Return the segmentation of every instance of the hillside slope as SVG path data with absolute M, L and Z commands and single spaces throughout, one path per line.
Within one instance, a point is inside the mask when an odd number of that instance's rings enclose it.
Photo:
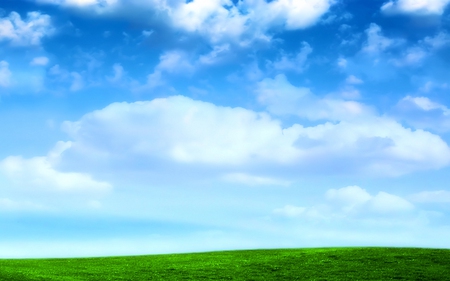
M 53 259 L 0 260 L 0 280 L 15 280 L 19 281 L 38 280 L 194 280 L 450 280 L 450 250 L 410 248 L 325 248 L 323 249 L 288 249 L 231 251 L 185 254 L 97 258 Z

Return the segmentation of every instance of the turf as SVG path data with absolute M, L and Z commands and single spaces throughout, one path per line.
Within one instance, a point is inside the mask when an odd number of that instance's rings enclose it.
M 324 249 L 288 249 L 232 251 L 184 254 L 96 258 L 0 260 L 0 280 L 4 281 L 15 280 L 19 281 L 36 280 L 130 280 L 450 280 L 450 250 L 410 248 L 326 248 Z

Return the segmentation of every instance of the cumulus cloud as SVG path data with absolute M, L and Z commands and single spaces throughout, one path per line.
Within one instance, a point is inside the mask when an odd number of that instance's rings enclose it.
M 365 31 L 366 38 L 361 47 L 360 51 L 352 56 L 344 58 L 339 58 L 338 65 L 342 72 L 364 78 L 366 82 L 375 81 L 397 79 L 400 73 L 397 68 L 406 68 L 405 71 L 411 71 L 411 68 L 421 68 L 425 66 L 429 66 L 429 62 L 431 62 L 435 51 L 445 45 L 446 36 L 437 34 L 435 37 L 426 37 L 414 44 L 408 44 L 403 38 L 397 37 L 386 36 L 381 27 L 372 22 L 369 27 Z
M 308 207 L 300 207 L 292 205 L 287 205 L 282 208 L 275 209 L 273 213 L 280 216 L 284 216 L 294 218 L 310 218 L 326 220 L 333 219 L 337 219 L 354 218 L 363 220 L 373 216 L 379 216 L 383 217 L 387 215 L 402 215 L 410 213 L 415 210 L 415 206 L 407 200 L 401 197 L 381 191 L 375 195 L 372 195 L 365 190 L 358 186 L 349 186 L 338 189 L 331 189 L 326 192 L 325 196 L 326 200 L 322 203 Z
M 113 65 L 113 73 L 114 73 L 112 77 L 107 77 L 107 80 L 113 83 L 117 83 L 120 82 L 123 77 L 124 73 L 124 71 L 123 66 L 117 63 Z
M 349 84 L 355 85 L 359 84 L 363 84 L 364 82 L 360 79 L 353 75 L 351 75 L 346 78 L 346 83 Z
M 227 37 L 232 38 L 236 38 L 245 32 L 245 22 L 247 21 L 247 17 L 241 14 L 236 6 L 231 1 L 225 0 L 195 0 L 185 3 L 179 3 L 176 7 L 172 9 L 171 16 L 174 25 L 179 28 L 192 32 L 198 32 L 207 36 L 214 42 L 218 42 Z
M 278 115 L 285 115 L 289 114 L 296 115 L 312 120 L 339 120 L 350 119 L 363 116 L 371 113 L 371 109 L 360 103 L 353 101 L 347 101 L 329 98 L 320 98 L 316 96 L 307 88 L 294 86 L 289 82 L 284 74 L 279 74 L 273 79 L 267 78 L 258 83 L 256 91 L 260 103 L 266 106 L 269 112 Z
M 39 57 L 37 57 L 33 58 L 33 59 L 30 63 L 30 65 L 37 66 L 46 66 L 48 64 L 49 60 L 47 57 L 43 56 Z
M 142 89 L 146 89 L 150 88 L 150 89 L 163 85 L 165 83 L 162 77 L 162 72 L 157 70 L 155 70 L 155 71 L 147 76 L 147 80 L 145 84 L 146 85 L 140 86 L 139 85 L 138 90 Z
M 51 82 L 55 88 L 58 88 L 63 91 L 67 91 L 67 89 L 74 92 L 80 90 L 84 87 L 84 80 L 83 76 L 79 73 L 75 71 L 71 72 L 68 70 L 62 67 L 58 64 L 57 64 L 49 68 L 47 77 Z
M 155 67 L 153 72 L 147 76 L 147 80 L 145 84 L 137 87 L 136 90 L 142 90 L 151 89 L 165 84 L 164 73 L 175 75 L 185 75 L 189 76 L 196 70 L 196 66 L 192 63 L 190 58 L 187 53 L 179 50 L 171 50 L 173 51 L 168 51 L 162 54 L 159 59 L 159 63 Z
M 117 8 L 118 0 L 34 0 L 39 3 L 59 5 L 67 7 L 72 7 L 86 9 L 93 9 L 95 12 L 100 13 L 104 13 L 111 10 L 113 8 Z
M 444 190 L 438 190 L 436 191 L 425 191 L 413 194 L 409 197 L 410 200 L 417 203 L 450 203 L 450 191 Z
M 200 56 L 199 61 L 200 63 L 210 65 L 220 61 L 221 56 L 229 52 L 230 46 L 229 44 L 222 44 L 224 45 L 214 46 L 214 47 L 212 51 L 205 55 Z
M 371 197 L 370 207 L 369 207 L 372 211 L 383 214 L 398 213 L 406 212 L 410 211 L 414 209 L 414 205 L 405 199 L 398 196 L 394 195 L 384 192 L 380 192 L 372 198 Z
M 37 211 L 48 210 L 48 207 L 45 206 L 40 204 L 32 203 L 34 202 L 19 200 L 21 201 L 15 200 L 13 200 L 9 198 L 0 198 L 0 211 Z
M 392 39 L 384 36 L 382 33 L 381 27 L 374 23 L 371 23 L 368 29 L 365 31 L 367 36 L 367 40 L 364 45 L 362 51 L 371 54 L 377 54 L 384 51 L 388 48 L 401 44 L 403 40 L 397 39 Z
M 146 38 L 151 36 L 154 32 L 153 30 L 143 30 L 142 32 L 142 36 L 144 36 Z
M 137 11 L 139 16 L 144 11 L 148 13 L 156 13 L 161 20 L 176 28 L 189 32 L 196 32 L 208 38 L 212 43 L 217 44 L 229 41 L 244 45 L 256 39 L 269 40 L 270 36 L 265 33 L 274 27 L 282 27 L 286 29 L 297 29 L 306 28 L 316 23 L 329 9 L 336 1 L 330 0 L 277 0 L 268 2 L 264 0 L 252 0 L 240 1 L 236 3 L 230 0 L 195 0 L 191 1 L 177 0 L 159 0 L 141 1 L 109 0 L 105 1 L 95 0 L 35 0 L 41 2 L 68 7 L 75 7 L 90 13 L 103 14 L 113 14 L 128 17 L 134 15 L 133 20 L 136 20 L 136 14 L 129 11 Z M 148 17 L 142 17 L 141 21 L 148 22 Z
M 425 37 L 423 41 L 426 45 L 430 46 L 434 49 L 437 49 L 450 45 L 450 35 L 446 32 L 441 31 L 433 37 L 429 36 Z
M 413 204 L 402 198 L 385 192 L 379 192 L 376 196 L 371 195 L 365 190 L 357 186 L 350 186 L 339 189 L 331 189 L 327 191 L 326 196 L 328 202 L 337 206 L 346 213 L 367 211 L 370 212 L 374 212 L 380 214 L 405 212 L 413 210 L 414 208 Z
M 61 172 L 55 169 L 54 165 L 62 152 L 70 147 L 70 143 L 59 142 L 51 152 L 46 156 L 26 159 L 20 156 L 10 156 L 0 161 L 0 172 L 10 180 L 14 186 L 33 189 L 36 188 L 45 190 L 64 191 L 105 191 L 111 188 L 110 183 L 95 181 L 89 174 L 70 172 Z
M 293 56 L 289 56 L 285 54 L 282 55 L 281 58 L 276 61 L 269 63 L 269 67 L 273 67 L 276 71 L 289 71 L 302 72 L 305 68 L 307 59 L 309 55 L 313 50 L 310 45 L 306 42 L 302 42 L 302 46 L 300 50 L 297 54 Z
M 341 69 L 345 69 L 347 67 L 347 63 L 348 63 L 347 59 L 340 57 L 339 59 L 338 57 L 337 64 Z
M 416 46 L 408 48 L 406 51 L 403 52 L 402 56 L 399 57 L 401 58 L 392 58 L 391 60 L 395 66 L 416 66 L 420 64 L 429 54 L 428 52 L 421 47 Z
M 224 174 L 235 173 L 256 174 L 265 173 L 266 177 L 277 177 L 275 171 L 283 168 L 289 178 L 294 178 L 301 173 L 313 171 L 322 173 L 337 172 L 370 174 L 380 176 L 395 176 L 419 170 L 439 168 L 449 164 L 450 158 L 450 150 L 446 143 L 437 136 L 421 130 L 413 131 L 386 117 L 371 117 L 307 127 L 297 124 L 284 129 L 278 120 L 274 120 L 266 113 L 260 113 L 241 108 L 222 107 L 181 96 L 171 97 L 132 103 L 114 103 L 103 109 L 89 113 L 76 122 L 64 122 L 64 129 L 73 140 L 73 145 L 63 154 L 68 162 L 80 163 L 78 169 L 85 168 L 87 162 L 94 169 L 103 165 L 107 165 L 132 169 L 166 169 L 170 171 L 176 168 L 187 169 L 191 172 L 211 170 L 211 175 L 218 177 Z M 234 174 L 234 179 L 265 180 Z
M 70 90 L 73 91 L 77 91 L 81 90 L 84 86 L 84 80 L 82 75 L 77 72 L 71 72 L 70 74 L 72 78 L 72 82 L 70 86 Z
M 243 3 L 250 5 L 255 14 L 255 18 L 263 22 L 277 22 L 281 21 L 287 29 L 296 29 L 308 27 L 313 24 L 325 13 L 326 13 L 334 1 L 320 0 L 314 0 L 310 1 L 304 0 L 297 1 L 291 0 L 282 0 L 272 1 L 268 3 L 262 0 L 256 1 L 247 1 Z
M 407 96 L 401 100 L 406 101 L 407 101 L 412 103 L 422 110 L 427 111 L 438 109 L 442 110 L 444 115 L 450 115 L 450 110 L 445 106 L 435 102 L 433 102 L 429 99 L 425 97 L 415 97 Z
M 191 63 L 188 56 L 185 52 L 176 50 L 174 51 L 170 51 L 166 52 L 160 56 L 160 60 L 159 64 L 154 68 L 158 71 L 164 71 L 170 73 L 182 73 L 187 74 L 191 73 L 194 69 L 194 67 Z
M 163 99 L 156 99 L 152 101 L 131 103 L 115 103 L 101 110 L 86 115 L 78 122 L 66 122 L 64 126 L 66 131 L 75 139 L 77 144 L 85 146 L 94 146 L 96 150 L 106 150 L 114 153 L 141 154 L 153 157 L 169 158 L 177 162 L 190 163 L 231 164 L 237 165 L 258 159 L 279 162 L 289 161 L 296 153 L 290 144 L 295 140 L 295 136 L 287 134 L 283 136 L 278 122 L 270 118 L 267 114 L 254 112 L 240 108 L 217 107 L 212 104 L 193 100 L 180 96 L 175 96 Z M 92 130 L 91 121 L 98 127 L 99 131 Z M 131 134 L 123 134 L 120 130 L 126 130 Z M 106 141 L 112 138 L 116 138 L 114 142 Z M 271 147 L 273 151 L 267 151 L 266 147 Z M 91 134 L 95 134 L 88 138 L 83 137 Z M 140 120 L 137 124 L 131 120 Z M 119 128 L 116 124 L 125 125 Z M 129 149 L 122 150 L 125 146 Z
M 300 207 L 291 205 L 287 205 L 281 208 L 274 209 L 273 212 L 276 215 L 290 217 L 292 218 L 301 216 L 302 215 L 307 211 L 307 208 L 305 207 Z
M 439 83 L 432 81 L 426 81 L 423 86 L 419 88 L 419 91 L 423 92 L 428 93 L 434 90 L 445 90 L 449 88 L 450 87 L 448 83 Z
M 11 78 L 12 74 L 10 70 L 9 71 L 9 66 L 8 62 L 4 61 L 0 61 L 0 87 L 7 87 L 11 85 Z
M 212 1 L 200 0 L 195 0 L 187 3 L 183 3 L 173 10 L 172 15 L 172 19 L 175 25 L 181 28 L 206 34 L 213 42 L 219 42 L 225 39 L 242 39 L 241 44 L 247 40 L 257 39 L 268 40 L 266 32 L 273 27 L 282 26 L 287 29 L 300 29 L 308 27 L 316 23 L 322 15 L 326 13 L 334 1 L 328 0 L 316 0 L 312 1 L 300 0 L 295 1 L 291 0 L 278 0 L 267 2 L 265 0 L 247 1 L 241 1 L 236 4 L 228 0 L 216 0 Z
M 434 54 L 433 52 L 450 44 L 450 37 L 447 33 L 442 31 L 433 36 L 428 36 L 414 44 L 405 47 L 405 39 L 395 38 L 391 38 L 384 36 L 381 27 L 373 23 L 372 23 L 366 31 L 367 39 L 364 43 L 359 55 L 366 56 L 369 58 L 374 59 L 372 65 L 383 64 L 383 60 L 388 63 L 397 67 L 414 66 L 412 67 L 420 66 L 429 57 Z
M 387 2 L 382 5 L 381 10 L 386 13 L 398 13 L 416 15 L 442 15 L 444 11 L 450 0 L 397 0 L 391 1 L 393 0 Z
M 223 180 L 230 182 L 235 183 L 253 186 L 262 185 L 276 185 L 287 186 L 291 183 L 288 181 L 272 178 L 260 176 L 256 176 L 244 173 L 231 173 L 223 176 Z
M 363 204 L 372 199 L 372 197 L 367 191 L 363 189 L 358 186 L 350 186 L 339 189 L 331 189 L 326 192 L 325 196 L 327 200 L 335 202 L 340 203 L 346 206 L 352 206 L 359 205 Z
M 55 31 L 51 24 L 50 16 L 36 12 L 29 12 L 26 19 L 22 20 L 20 15 L 16 12 L 11 12 L 8 17 L 0 18 L 0 41 L 5 41 L 10 42 L 11 45 L 15 46 L 19 46 L 40 45 L 42 38 L 50 35 Z
M 404 120 L 415 127 L 425 129 L 431 129 L 440 132 L 445 132 L 450 130 L 450 109 L 439 103 L 431 101 L 428 97 L 418 97 L 406 96 L 398 102 L 393 111 L 394 116 Z

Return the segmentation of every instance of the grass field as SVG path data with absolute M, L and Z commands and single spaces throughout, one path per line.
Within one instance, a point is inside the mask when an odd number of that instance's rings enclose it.
M 4 281 L 15 280 L 19 281 L 36 280 L 130 280 L 450 280 L 450 250 L 410 248 L 325 248 L 323 249 L 288 249 L 232 251 L 184 254 L 96 258 L 0 260 L 0 280 Z

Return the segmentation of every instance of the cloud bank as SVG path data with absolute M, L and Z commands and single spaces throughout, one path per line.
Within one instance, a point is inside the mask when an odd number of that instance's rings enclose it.
M 138 19 L 142 22 L 148 21 L 148 15 L 152 14 L 161 19 L 174 28 L 191 33 L 197 33 L 205 37 L 214 44 L 227 41 L 234 42 L 245 45 L 254 40 L 266 40 L 270 38 L 267 33 L 270 29 L 280 27 L 284 29 L 291 30 L 306 28 L 315 24 L 329 9 L 336 2 L 332 0 L 278 0 L 267 2 L 263 0 L 246 0 L 235 3 L 230 0 L 196 0 L 192 1 L 176 0 L 127 1 L 123 0 L 110 0 L 106 1 L 92 0 L 36 0 L 36 2 L 56 5 L 64 7 L 80 9 L 87 13 L 93 13 L 97 15 L 112 15 L 136 20 L 136 15 L 143 15 Z M 147 17 L 142 14 L 144 10 Z
M 41 39 L 54 33 L 54 29 L 51 23 L 51 19 L 49 15 L 42 14 L 39 12 L 28 12 L 26 19 L 22 20 L 21 16 L 16 12 L 11 12 L 8 16 L 0 19 L 0 42 L 3 41 L 9 42 L 13 46 L 37 46 L 41 44 Z
M 353 174 L 360 173 L 378 176 L 396 176 L 426 169 L 436 169 L 447 165 L 450 161 L 450 147 L 438 136 L 423 130 L 411 130 L 391 119 L 364 112 L 363 107 L 357 118 L 347 118 L 347 114 L 335 114 L 345 119 L 335 123 L 330 122 L 308 127 L 298 124 L 283 128 L 281 122 L 264 112 L 257 112 L 237 107 L 225 107 L 180 96 L 169 97 L 131 103 L 114 103 L 102 109 L 87 114 L 76 122 L 66 121 L 63 126 L 73 142 L 63 156 L 75 159 L 89 159 L 88 163 L 95 163 L 91 167 L 124 163 L 128 163 L 130 169 L 169 169 L 172 165 L 186 169 L 215 169 L 224 173 L 268 172 L 282 168 L 290 173 L 290 177 L 313 171 L 324 174 L 338 171 Z M 305 108 L 313 108 L 315 112 L 327 111 L 330 104 L 340 108 L 347 103 L 343 101 L 323 101 L 313 96 L 308 99 L 304 98 L 309 92 L 290 85 L 287 92 L 281 87 L 276 102 L 288 103 L 292 106 L 287 113 L 314 118 L 336 118 L 327 115 L 319 116 L 305 112 Z M 237 174 L 227 179 L 242 180 L 252 180 Z M 354 110 L 354 106 L 349 108 L 351 115 Z

